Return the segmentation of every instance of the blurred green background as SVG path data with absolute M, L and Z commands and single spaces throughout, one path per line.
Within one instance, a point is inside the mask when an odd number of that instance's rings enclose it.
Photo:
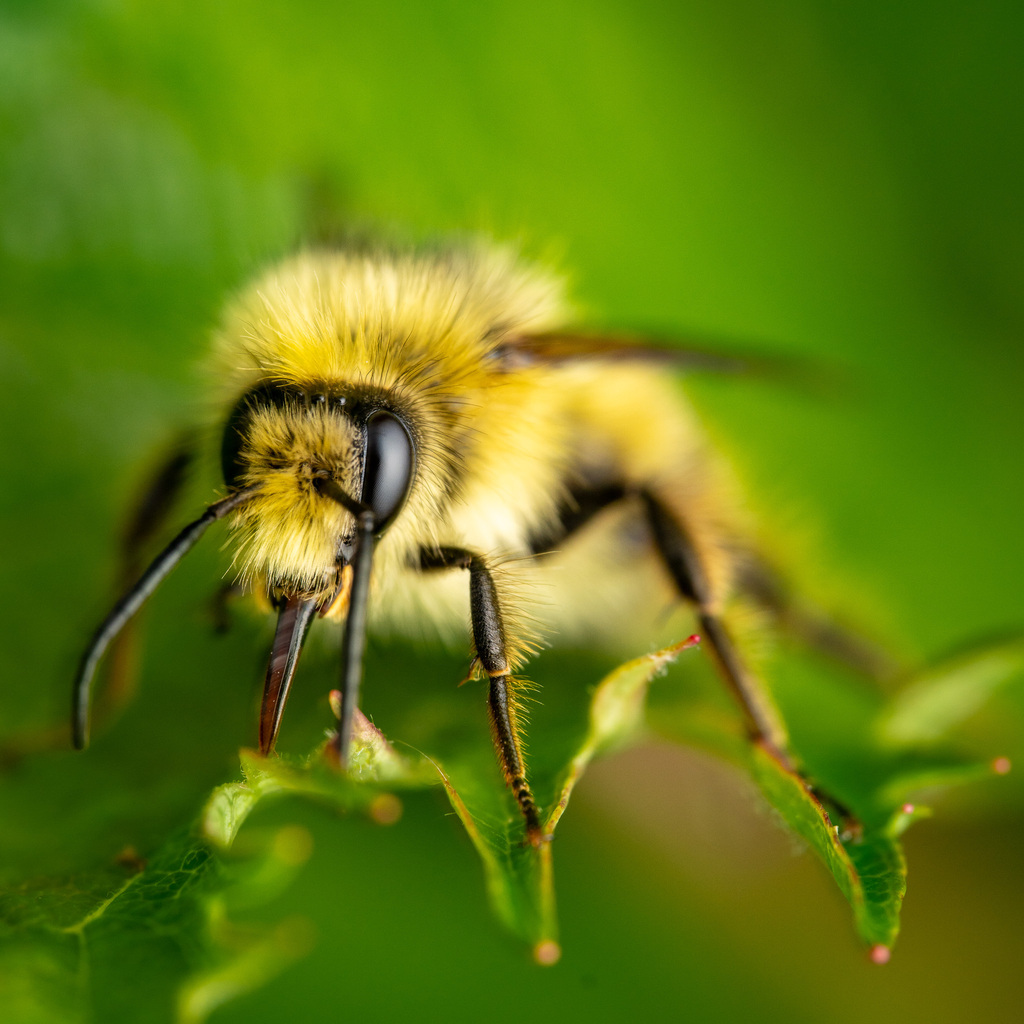
M 864 622 L 910 664 L 1024 624 L 1022 516 L 1024 211 L 1021 195 L 1024 16 L 1009 5 L 923 2 L 544 3 L 82 3 L 5 0 L 0 7 L 0 365 L 3 369 L 2 733 L 10 738 L 63 719 L 78 648 L 111 597 L 117 524 L 164 444 L 200 413 L 199 360 L 225 292 L 326 224 L 366 223 L 422 234 L 482 229 L 567 268 L 590 323 L 740 339 L 843 366 L 854 385 L 832 399 L 761 381 L 695 380 L 692 390 L 712 432 L 740 467 L 760 515 L 803 542 L 791 575 L 810 594 Z M 585 780 L 559 834 L 556 867 L 565 958 L 541 971 L 489 916 L 476 859 L 436 792 L 409 797 L 402 822 L 385 830 L 290 802 L 262 815 L 263 826 L 300 820 L 314 835 L 314 855 L 287 893 L 252 916 L 309 920 L 312 951 L 262 989 L 215 1012 L 216 1023 L 320 1019 L 327 1014 L 369 1020 L 615 1020 L 656 1015 L 703 1021 L 1008 1021 L 1020 1014 L 1024 787 L 1013 777 L 965 791 L 907 836 L 910 881 L 901 942 L 887 968 L 868 965 L 830 881 L 768 818 L 732 771 L 694 753 L 655 743 L 600 764 Z M 24 758 L 0 777 L 0 878 L 6 883 L 106 863 L 129 842 L 143 853 L 194 816 L 211 786 L 235 777 L 237 746 L 249 743 L 268 630 L 243 616 L 229 638 L 213 640 L 202 606 L 223 563 L 214 543 L 181 568 L 149 613 L 142 695 L 85 758 L 57 752 Z M 975 752 L 1024 757 L 1019 683 L 974 722 Z M 316 739 L 331 665 L 312 659 L 307 690 L 289 709 L 292 734 Z M 553 656 L 542 685 L 573 687 L 598 678 L 586 657 Z M 430 663 L 442 709 L 460 665 L 441 654 Z M 384 719 L 400 717 L 402 693 L 367 693 Z M 803 671 L 796 656 L 780 659 L 780 687 Z M 124 1020 L 165 1019 L 151 1006 L 125 1009 Z

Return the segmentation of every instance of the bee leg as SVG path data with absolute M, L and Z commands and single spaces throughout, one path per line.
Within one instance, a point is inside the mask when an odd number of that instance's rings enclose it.
M 624 499 L 629 494 L 624 484 L 615 480 L 592 483 L 581 483 L 568 487 L 553 523 L 531 535 L 528 540 L 529 552 L 536 557 L 551 553 L 574 534 L 588 525 L 590 521 L 606 508 Z
M 216 591 L 209 600 L 209 613 L 214 632 L 218 635 L 223 635 L 229 632 L 232 624 L 231 605 L 238 598 L 247 593 L 246 585 L 240 581 L 236 580 L 223 583 Z
M 683 524 L 677 520 L 660 500 L 648 490 L 641 490 L 640 495 L 656 545 L 680 593 L 696 607 L 702 635 L 707 641 L 721 676 L 740 705 L 751 741 L 759 745 L 786 769 L 801 778 L 807 791 L 820 803 L 827 818 L 829 806 L 844 823 L 844 832 L 854 833 L 861 827 L 855 816 L 843 803 L 810 782 L 794 762 L 789 746 L 786 732 L 778 712 L 759 679 L 745 666 L 717 610 L 717 603 L 699 555 Z
M 119 589 L 126 590 L 140 574 L 147 547 L 167 522 L 167 516 L 183 486 L 193 454 L 189 445 L 182 440 L 169 452 L 141 491 L 122 529 L 119 540 L 120 554 L 117 576 Z M 133 697 L 136 682 L 137 646 L 133 630 L 129 626 L 112 642 L 104 689 L 93 717 L 106 720 L 117 714 Z M 0 769 L 16 764 L 28 753 L 59 748 L 66 745 L 66 726 L 54 726 L 36 729 L 8 738 L 0 747 Z
M 354 717 L 358 704 L 366 637 L 367 608 L 372 560 L 375 543 L 375 521 L 372 513 L 366 509 L 357 516 L 357 538 L 353 566 L 348 612 L 346 616 L 341 650 L 342 656 L 341 690 L 342 704 L 336 743 L 334 747 L 340 766 L 347 766 L 351 742 Z
M 464 568 L 470 571 L 470 595 L 472 626 L 476 658 L 489 679 L 488 708 L 493 740 L 504 775 L 516 799 L 525 822 L 529 841 L 535 845 L 544 839 L 537 806 L 527 781 L 519 729 L 513 673 L 506 654 L 506 633 L 494 578 L 484 558 L 462 549 L 444 548 L 435 551 L 421 551 L 420 569 Z
M 900 675 L 903 669 L 889 653 L 868 639 L 836 622 L 826 613 L 795 598 L 781 578 L 764 560 L 755 556 L 747 558 L 741 569 L 739 584 L 741 590 L 773 615 L 780 627 L 810 647 L 877 683 L 884 683 Z
M 695 606 L 701 632 L 708 645 L 720 674 L 739 704 L 751 739 L 765 746 L 788 768 L 793 767 L 788 750 L 788 738 L 780 717 L 764 688 L 743 662 L 718 611 L 718 604 L 699 554 L 685 527 L 653 493 L 641 489 L 640 498 L 657 548 L 681 595 Z

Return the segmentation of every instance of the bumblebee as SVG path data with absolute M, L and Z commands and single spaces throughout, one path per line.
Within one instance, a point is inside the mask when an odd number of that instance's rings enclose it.
M 737 700 L 750 736 L 788 762 L 785 732 L 760 682 L 744 661 L 722 614 L 727 600 L 742 584 L 744 531 L 724 494 L 722 473 L 665 364 L 687 361 L 680 349 L 577 333 L 560 279 L 498 246 L 474 244 L 450 249 L 308 251 L 272 268 L 230 302 L 216 335 L 208 371 L 225 491 L 152 562 L 102 623 L 83 657 L 73 694 L 73 740 L 79 749 L 87 745 L 91 682 L 106 648 L 160 583 L 215 521 L 230 520 L 238 579 L 269 596 L 278 616 L 259 717 L 259 748 L 272 752 L 300 651 L 314 618 L 342 619 L 342 713 L 334 750 L 343 765 L 348 758 L 369 617 L 374 628 L 471 630 L 475 670 L 486 678 L 488 715 L 499 763 L 521 811 L 529 840 L 540 841 L 541 820 L 524 764 L 521 668 L 535 643 L 528 617 L 541 618 L 560 636 L 602 635 L 623 629 L 671 599 L 689 604 L 717 669 Z

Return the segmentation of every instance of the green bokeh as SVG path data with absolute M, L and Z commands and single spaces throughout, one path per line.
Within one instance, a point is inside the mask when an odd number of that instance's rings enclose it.
M 868 624 L 910 662 L 1023 623 L 1024 263 L 1021 14 L 992 5 L 789 2 L 772 5 L 501 3 L 427 4 L 5 3 L 0 11 L 0 365 L 4 369 L 2 515 L 3 733 L 8 736 L 61 719 L 78 647 L 109 599 L 116 523 L 167 438 L 203 414 L 196 368 L 224 292 L 328 222 L 369 223 L 421 235 L 470 229 L 510 238 L 568 268 L 588 322 L 747 340 L 838 365 L 847 384 L 828 398 L 761 381 L 699 380 L 692 389 L 711 430 L 740 466 L 761 517 L 791 539 L 793 576 L 808 593 Z M 307 915 L 320 935 L 312 953 L 260 992 L 218 1011 L 214 1021 L 306 1020 L 343 1012 L 365 1020 L 616 1020 L 648 1013 L 705 1021 L 1008 1020 L 1021 1000 L 1020 784 L 963 798 L 909 836 L 910 884 L 902 943 L 884 971 L 865 964 L 829 882 L 763 821 L 731 774 L 694 756 L 657 747 L 606 765 L 585 781 L 557 842 L 564 962 L 543 973 L 494 924 L 482 899 L 479 867 L 436 797 L 414 796 L 394 830 L 342 823 L 315 809 L 280 808 L 281 821 L 302 817 L 315 836 L 316 854 L 267 917 Z M 197 553 L 153 603 L 141 698 L 83 760 L 64 753 L 30 758 L 1 780 L 3 879 L 69 869 L 68 821 L 100 864 L 129 842 L 143 851 L 193 815 L 210 787 L 233 775 L 235 748 L 250 740 L 252 700 L 267 636 L 244 617 L 227 640 L 211 640 L 201 606 L 222 564 L 215 550 Z M 1020 686 L 999 697 L 978 751 L 1023 756 Z M 779 681 L 797 736 L 815 729 L 799 715 L 804 665 L 792 658 Z M 293 735 L 316 735 L 324 703 L 296 694 Z M 572 687 L 599 674 L 563 656 L 540 682 Z M 426 674 L 444 701 L 460 665 L 438 654 Z M 382 715 L 399 716 L 402 695 L 370 693 Z

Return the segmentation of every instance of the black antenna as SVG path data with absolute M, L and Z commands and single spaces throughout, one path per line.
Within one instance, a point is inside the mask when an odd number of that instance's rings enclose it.
M 375 541 L 376 520 L 371 510 L 364 510 L 358 517 L 350 601 L 343 639 L 341 685 L 342 701 L 337 746 L 339 762 L 346 767 L 350 748 L 353 716 L 357 707 L 362 676 L 365 647 L 368 595 Z
M 342 646 L 341 694 L 342 699 L 339 729 L 335 746 L 341 766 L 346 766 L 351 744 L 352 722 L 358 703 L 365 647 L 368 594 L 377 529 L 375 513 L 364 504 L 355 500 L 326 475 L 317 479 L 314 484 L 319 491 L 356 516 L 355 550 L 352 560 L 353 574 Z
M 72 740 L 75 749 L 84 749 L 89 743 L 89 710 L 92 682 L 99 662 L 112 641 L 184 556 L 195 545 L 211 524 L 229 514 L 252 497 L 259 488 L 254 485 L 212 504 L 199 519 L 185 527 L 151 564 L 132 589 L 123 596 L 100 626 L 84 654 L 74 683 L 72 695 Z

